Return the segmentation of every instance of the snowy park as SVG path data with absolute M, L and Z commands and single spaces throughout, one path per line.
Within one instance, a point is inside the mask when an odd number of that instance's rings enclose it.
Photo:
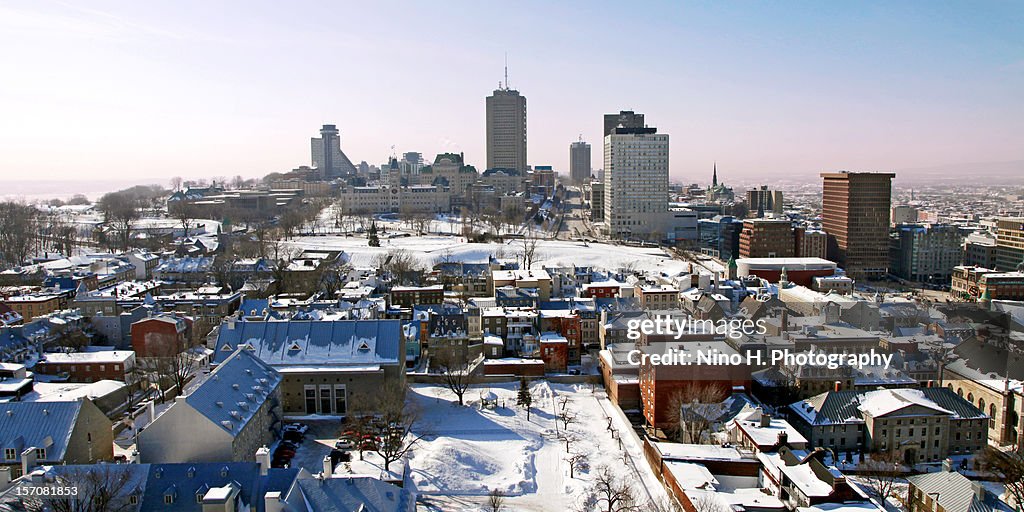
M 466 395 L 466 405 L 459 406 L 455 395 L 443 386 L 420 384 L 411 385 L 408 403 L 420 415 L 416 430 L 423 436 L 412 451 L 407 486 L 419 494 L 421 501 L 433 510 L 490 510 L 488 503 L 491 491 L 500 491 L 507 510 L 574 510 L 584 503 L 602 467 L 610 468 L 616 477 L 629 486 L 638 503 L 663 502 L 668 498 L 643 458 L 641 449 L 624 418 L 616 412 L 599 387 L 595 390 L 589 384 L 569 385 L 536 381 L 529 386 L 532 402 L 528 416 L 526 407 L 517 406 L 518 382 L 474 386 Z

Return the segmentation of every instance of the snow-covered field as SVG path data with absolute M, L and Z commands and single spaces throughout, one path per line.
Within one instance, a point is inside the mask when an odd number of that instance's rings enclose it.
M 523 245 L 521 240 L 510 240 L 504 243 L 466 243 L 465 238 L 458 236 L 432 235 L 391 238 L 386 233 L 381 236 L 381 247 L 369 247 L 366 236 L 356 235 L 349 237 L 333 235 L 298 237 L 288 242 L 298 247 L 319 250 L 341 250 L 345 252 L 354 266 L 370 266 L 377 255 L 385 253 L 392 249 L 404 249 L 409 251 L 425 265 L 434 263 L 443 259 L 471 263 L 486 262 L 488 257 L 502 251 L 507 258 L 514 258 L 515 254 L 522 251 Z M 689 270 L 688 262 L 673 259 L 662 248 L 650 247 L 637 247 L 600 243 L 587 243 L 563 240 L 538 240 L 534 266 L 591 266 L 608 269 L 631 265 L 639 269 L 663 272 L 674 275 Z
M 515 405 L 517 383 L 481 386 L 467 392 L 467 406 L 458 407 L 454 394 L 441 386 L 418 384 L 411 385 L 410 402 L 423 415 L 418 428 L 427 434 L 415 448 L 409 461 L 411 472 L 407 486 L 422 495 L 422 501 L 438 511 L 484 510 L 490 490 L 497 489 L 506 495 L 506 509 L 529 511 L 572 510 L 582 501 L 600 466 L 610 466 L 615 474 L 630 481 L 640 502 L 666 499 L 665 492 L 644 460 L 640 448 L 627 434 L 628 425 L 616 416 L 602 389 L 593 392 L 590 385 L 559 385 L 540 381 L 532 384 L 533 406 L 529 421 L 525 410 Z M 556 416 L 561 407 L 560 397 L 569 397 L 566 409 L 577 416 L 569 426 L 571 453 L 586 453 L 589 470 L 579 471 L 570 479 L 565 440 L 559 435 L 566 430 Z M 480 396 L 489 391 L 498 396 L 498 406 L 493 409 L 480 409 Z M 612 415 L 612 427 L 623 433 L 621 446 L 608 429 L 606 412 Z

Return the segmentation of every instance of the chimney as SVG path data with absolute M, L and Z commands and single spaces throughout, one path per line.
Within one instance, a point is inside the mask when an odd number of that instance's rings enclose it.
M 255 451 L 256 461 L 258 464 L 260 476 L 266 476 L 271 465 L 271 455 L 270 451 L 266 445 L 264 445 Z
M 46 479 L 46 473 L 42 469 L 38 469 L 31 472 L 30 476 L 30 480 L 32 484 L 37 486 L 45 483 Z
M 149 423 L 152 423 L 156 419 L 155 402 L 152 400 L 150 400 L 147 405 L 147 410 L 149 417 Z
M 264 508 L 265 512 L 283 512 L 284 508 L 284 504 L 282 500 L 280 491 L 271 491 L 264 494 Z
M 333 473 L 334 467 L 330 455 L 325 455 L 322 462 L 323 474 L 323 478 L 330 478 Z
M 760 427 L 765 428 L 769 427 L 772 418 L 770 413 L 762 411 L 760 417 Z
M 986 496 L 986 491 L 984 486 L 980 482 L 972 481 L 971 483 L 974 494 L 977 500 L 984 501 Z
M 834 383 L 834 389 L 833 391 L 837 392 L 841 390 L 842 386 L 842 382 L 838 380 L 837 379 Z
M 947 458 L 942 461 L 942 471 L 945 472 L 952 472 L 954 471 L 953 467 L 953 463 L 952 459 L 948 458 Z
M 37 455 L 35 447 L 30 447 L 22 451 L 21 455 L 22 469 L 22 474 L 30 474 L 37 464 Z
M 782 332 L 787 332 L 789 323 L 788 320 L 788 310 L 783 308 L 781 315 L 781 319 L 780 328 Z
M 787 431 L 783 430 L 778 433 L 777 440 L 777 445 L 779 447 L 788 445 L 788 435 Z

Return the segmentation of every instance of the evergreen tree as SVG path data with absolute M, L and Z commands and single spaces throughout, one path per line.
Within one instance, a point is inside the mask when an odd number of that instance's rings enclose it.
M 378 235 L 378 231 L 375 222 L 373 222 L 368 230 L 369 246 L 374 247 L 380 247 L 380 241 Z
M 527 411 L 527 418 L 529 422 L 532 402 L 532 395 L 525 377 L 522 377 L 520 381 L 517 397 L 516 405 L 525 407 Z

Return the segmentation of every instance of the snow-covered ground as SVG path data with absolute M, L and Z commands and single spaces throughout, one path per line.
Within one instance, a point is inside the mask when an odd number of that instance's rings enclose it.
M 352 264 L 357 267 L 372 265 L 375 257 L 392 249 L 404 249 L 410 252 L 425 265 L 434 263 L 441 260 L 469 262 L 486 262 L 489 256 L 502 251 L 508 259 L 513 257 L 524 248 L 521 240 L 510 240 L 504 243 L 466 243 L 465 238 L 460 236 L 431 235 L 390 238 L 386 232 L 380 237 L 381 247 L 369 247 L 367 238 L 362 235 L 348 237 L 335 235 L 298 237 L 288 242 L 303 249 L 324 250 L 342 250 L 349 256 Z M 674 259 L 660 247 L 637 247 L 600 243 L 589 243 L 561 240 L 538 240 L 534 266 L 592 266 L 604 269 L 633 266 L 639 269 L 662 272 L 673 275 L 689 270 L 689 263 Z
M 515 406 L 517 383 L 480 386 L 466 393 L 467 406 L 458 406 L 453 393 L 440 385 L 412 384 L 408 402 L 422 414 L 418 429 L 427 434 L 414 449 L 409 463 L 411 471 L 407 487 L 422 495 L 420 500 L 437 511 L 483 510 L 490 490 L 497 489 L 506 494 L 505 507 L 511 510 L 533 511 L 571 510 L 584 499 L 586 491 L 600 467 L 611 466 L 615 474 L 628 479 L 641 502 L 667 499 L 664 490 L 643 458 L 641 447 L 627 436 L 629 427 L 613 410 L 602 390 L 593 391 L 590 385 L 562 385 L 539 381 L 532 384 L 533 406 L 529 421 L 525 410 Z M 560 398 L 568 396 L 566 408 L 577 416 L 569 426 L 571 453 L 585 453 L 590 470 L 579 471 L 570 479 L 565 440 L 560 438 L 565 429 L 557 416 L 561 406 Z M 480 409 L 480 396 L 489 391 L 497 395 L 498 406 L 493 409 Z M 612 415 L 612 427 L 623 433 L 621 446 L 608 429 L 607 415 Z

